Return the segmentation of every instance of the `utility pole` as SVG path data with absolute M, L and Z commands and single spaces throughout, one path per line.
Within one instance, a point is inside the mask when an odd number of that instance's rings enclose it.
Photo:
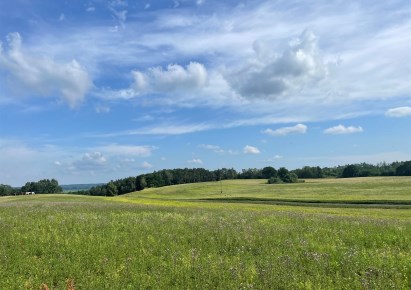
M 223 194 L 222 181 L 222 177 L 221 170 L 219 170 L 219 174 L 220 186 L 220 190 L 221 194 Z
M 222 195 L 223 193 L 222 181 L 220 177 L 221 192 Z

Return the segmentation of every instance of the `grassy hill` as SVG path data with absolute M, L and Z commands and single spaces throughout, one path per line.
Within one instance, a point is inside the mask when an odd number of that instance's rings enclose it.
M 240 180 L 182 185 L 149 189 L 112 198 L 68 195 L 45 195 L 5 197 L 0 200 L 0 289 L 38 289 L 44 283 L 51 289 L 65 289 L 74 285 L 75 289 L 137 289 L 141 288 L 162 289 L 265 289 L 272 288 L 295 289 L 408 289 L 411 281 L 411 211 L 409 204 L 411 197 L 411 178 L 359 178 L 355 179 L 310 180 L 299 184 L 268 185 L 261 180 Z
M 307 180 L 303 183 L 287 184 L 267 184 L 266 180 L 227 180 L 220 182 L 208 182 L 193 184 L 187 184 L 171 186 L 163 188 L 152 188 L 126 195 L 129 198 L 153 198 L 175 200 L 204 200 L 217 199 L 221 200 L 240 199 L 284 200 L 285 201 L 319 201 L 351 203 L 352 202 L 362 203 L 378 202 L 382 203 L 387 202 L 411 204 L 411 178 L 407 177 L 372 177 L 366 178 L 326 179 L 317 179 Z

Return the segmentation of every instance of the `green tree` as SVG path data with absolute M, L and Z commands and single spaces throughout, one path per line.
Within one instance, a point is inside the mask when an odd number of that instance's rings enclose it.
M 358 166 L 352 164 L 345 167 L 342 173 L 342 177 L 345 178 L 358 177 L 359 175 L 359 170 Z
M 272 177 L 276 177 L 277 175 L 277 170 L 274 168 L 270 166 L 266 167 L 265 166 L 262 170 L 262 177 L 265 179 L 270 179 Z
M 285 180 L 288 178 L 289 172 L 285 167 L 281 167 L 280 169 L 279 167 L 277 174 L 280 179 L 284 181 Z
M 138 176 L 137 178 L 137 182 L 136 186 L 137 190 L 142 190 L 146 188 L 147 186 L 147 184 L 145 176 Z
M 110 181 L 106 186 L 107 191 L 106 194 L 108 196 L 114 196 L 118 195 L 118 190 L 115 184 L 113 183 L 115 182 Z
M 27 182 L 21 189 L 22 192 L 28 192 L 30 191 L 34 192 L 38 194 L 55 193 L 60 193 L 64 190 L 60 187 L 57 180 L 55 179 L 50 179 L 52 180 L 46 179 L 42 179 L 42 180 L 35 182 Z
M 411 176 L 411 161 L 410 161 L 403 162 L 403 163 L 397 167 L 396 171 L 396 175 L 399 176 Z
M 10 186 L 8 185 L 6 185 L 0 184 L 0 196 L 5 196 L 14 195 L 16 192 L 16 190 Z

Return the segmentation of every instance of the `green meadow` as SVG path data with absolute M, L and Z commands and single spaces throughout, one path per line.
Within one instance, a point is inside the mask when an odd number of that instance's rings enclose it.
M 110 198 L 69 195 L 65 194 L 5 197 L 0 198 L 0 289 L 127 289 L 411 289 L 411 177 L 379 177 L 371 178 L 307 180 L 303 183 L 267 185 L 264 180 L 232 180 L 220 182 L 189 184 L 150 189 Z

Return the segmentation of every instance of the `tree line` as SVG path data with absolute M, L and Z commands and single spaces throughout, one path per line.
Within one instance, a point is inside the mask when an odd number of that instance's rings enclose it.
M 315 167 L 305 166 L 301 168 L 290 171 L 283 167 L 277 170 L 270 166 L 260 169 L 254 168 L 244 169 L 239 172 L 232 168 L 230 169 L 224 168 L 216 170 L 209 170 L 202 168 L 166 169 L 146 174 L 139 175 L 111 181 L 106 184 L 95 186 L 88 190 L 72 192 L 78 194 L 101 196 L 114 196 L 141 190 L 148 188 L 190 183 L 205 182 L 236 179 L 267 179 L 269 183 L 292 183 L 297 182 L 301 179 L 314 178 L 341 178 L 358 177 L 381 176 L 411 176 L 411 161 L 405 161 L 403 162 L 394 162 L 389 164 L 384 162 L 375 165 L 366 163 L 354 164 L 332 167 Z M 0 196 L 13 195 L 23 192 L 31 191 L 36 193 L 61 193 L 62 189 L 58 184 L 57 180 L 53 179 L 44 179 L 37 182 L 27 182 L 22 188 L 14 188 L 8 185 L 4 185 L 0 184 Z
M 8 185 L 6 185 L 0 184 L 0 196 L 16 195 L 23 194 L 26 192 L 33 192 L 37 194 L 57 193 L 61 193 L 63 191 L 61 187 L 56 179 L 43 179 L 36 182 L 28 182 L 23 186 L 20 188 L 14 188 Z
M 277 170 L 270 166 L 260 169 L 254 168 L 244 169 L 239 172 L 232 168 L 230 169 L 224 168 L 216 170 L 209 170 L 202 168 L 186 169 L 166 169 L 136 176 L 112 181 L 104 185 L 97 186 L 80 193 L 88 195 L 109 196 L 120 195 L 135 191 L 139 191 L 148 188 L 190 183 L 216 181 L 234 179 L 267 179 L 269 183 L 292 183 L 299 182 L 299 179 L 314 178 L 338 178 L 357 177 L 380 176 L 411 176 L 411 160 L 405 162 L 381 163 L 374 165 L 365 163 L 323 168 L 306 166 L 290 171 L 282 167 Z

